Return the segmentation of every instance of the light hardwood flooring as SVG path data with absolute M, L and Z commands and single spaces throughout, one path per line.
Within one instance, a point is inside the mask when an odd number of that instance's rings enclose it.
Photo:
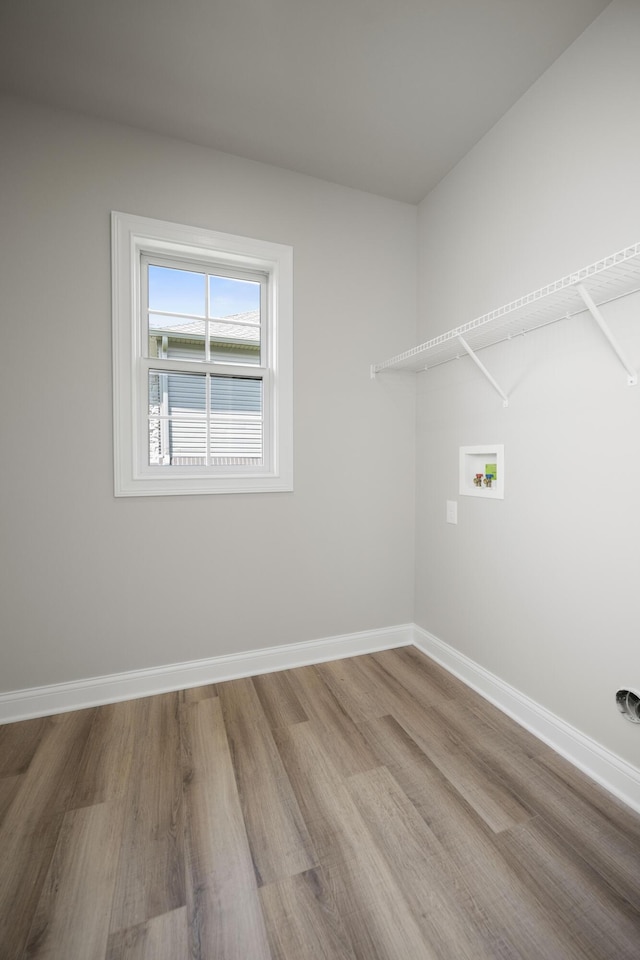
M 8 725 L 0 728 L 0 959 L 18 960 L 486 960 L 640 960 L 640 819 L 518 726 L 411 647 L 371 655 Z

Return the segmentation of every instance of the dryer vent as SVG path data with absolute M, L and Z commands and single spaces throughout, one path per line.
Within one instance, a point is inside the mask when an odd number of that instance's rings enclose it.
M 627 689 L 619 689 L 616 694 L 616 703 L 619 710 L 629 721 L 636 723 L 640 723 L 640 694 L 635 691 Z

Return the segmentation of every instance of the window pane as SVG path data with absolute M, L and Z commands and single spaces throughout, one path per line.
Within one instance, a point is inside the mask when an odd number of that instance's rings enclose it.
M 210 341 L 210 360 L 252 364 L 260 364 L 260 327 L 252 324 L 228 323 L 217 321 L 210 321 L 209 327 Z
M 183 420 L 171 420 L 169 424 L 169 439 L 171 450 L 171 465 L 206 465 L 206 424 L 204 420 L 197 421 Z
M 205 360 L 205 320 L 193 320 L 149 313 L 149 355 L 152 358 L 156 357 Z
M 247 281 L 218 276 L 209 276 L 210 316 L 212 320 L 209 325 L 210 355 L 212 360 L 231 362 L 261 364 L 261 329 L 260 324 L 261 284 L 256 281 Z
M 215 318 L 225 318 L 245 314 L 256 314 L 252 319 L 259 322 L 260 316 L 261 284 L 257 281 L 240 280 L 227 277 L 211 275 L 209 279 L 209 285 L 210 305 L 209 316 Z
M 246 412 L 262 414 L 262 381 L 258 379 L 233 377 L 216 377 L 211 377 L 211 413 L 220 411 L 229 412 Z
M 206 411 L 206 379 L 204 374 L 176 373 L 167 373 L 151 370 L 149 374 L 149 416 L 172 416 L 199 415 L 204 416 Z
M 205 274 L 174 268 L 148 265 L 148 309 L 170 313 L 188 314 L 200 317 L 205 317 L 205 283 L 206 279 Z
M 212 377 L 210 399 L 211 406 L 210 445 L 211 462 L 215 465 L 252 464 L 262 464 L 263 460 L 262 389 L 262 381 L 246 378 Z
M 168 420 L 151 417 L 149 421 L 149 466 L 206 466 L 206 423 L 205 419 L 195 420 L 180 419 Z

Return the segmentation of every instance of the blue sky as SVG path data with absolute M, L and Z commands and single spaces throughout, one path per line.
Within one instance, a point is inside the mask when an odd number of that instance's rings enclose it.
M 202 273 L 150 265 L 148 276 L 150 309 L 171 313 L 189 314 L 199 317 L 204 317 L 206 313 L 206 276 Z M 237 280 L 224 277 L 210 276 L 210 285 L 211 317 L 223 317 L 260 309 L 260 284 L 254 281 Z

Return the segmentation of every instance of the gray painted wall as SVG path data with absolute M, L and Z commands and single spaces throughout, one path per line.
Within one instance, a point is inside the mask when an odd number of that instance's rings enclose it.
M 417 507 L 416 622 L 630 762 L 639 765 L 640 731 L 617 714 L 613 697 L 619 685 L 640 686 L 638 603 L 640 512 L 640 387 L 627 387 L 625 373 L 591 319 L 582 316 L 482 353 L 485 362 L 511 398 L 507 410 L 468 358 L 419 376 Z M 638 185 L 640 74 L 640 4 L 626 0 L 613 3 L 420 206 L 419 340 L 425 340 L 480 315 L 640 239 L 640 189 Z M 484 501 L 458 496 L 458 446 L 505 443 L 505 501 Z M 605 310 L 613 329 L 636 365 L 640 365 L 639 293 Z M 445 499 L 458 499 L 459 525 L 445 523 Z
M 409 622 L 413 611 L 413 560 L 415 384 L 398 382 L 374 391 L 369 376 L 370 359 L 401 350 L 416 338 L 416 208 L 175 141 L 6 99 L 1 106 L 0 194 L 2 333 L 0 388 L 2 392 L 1 511 L 3 574 L 0 580 L 0 690 L 10 690 L 207 657 Z M 110 213 L 113 209 L 291 244 L 295 259 L 295 491 L 291 494 L 113 499 L 111 422 Z

